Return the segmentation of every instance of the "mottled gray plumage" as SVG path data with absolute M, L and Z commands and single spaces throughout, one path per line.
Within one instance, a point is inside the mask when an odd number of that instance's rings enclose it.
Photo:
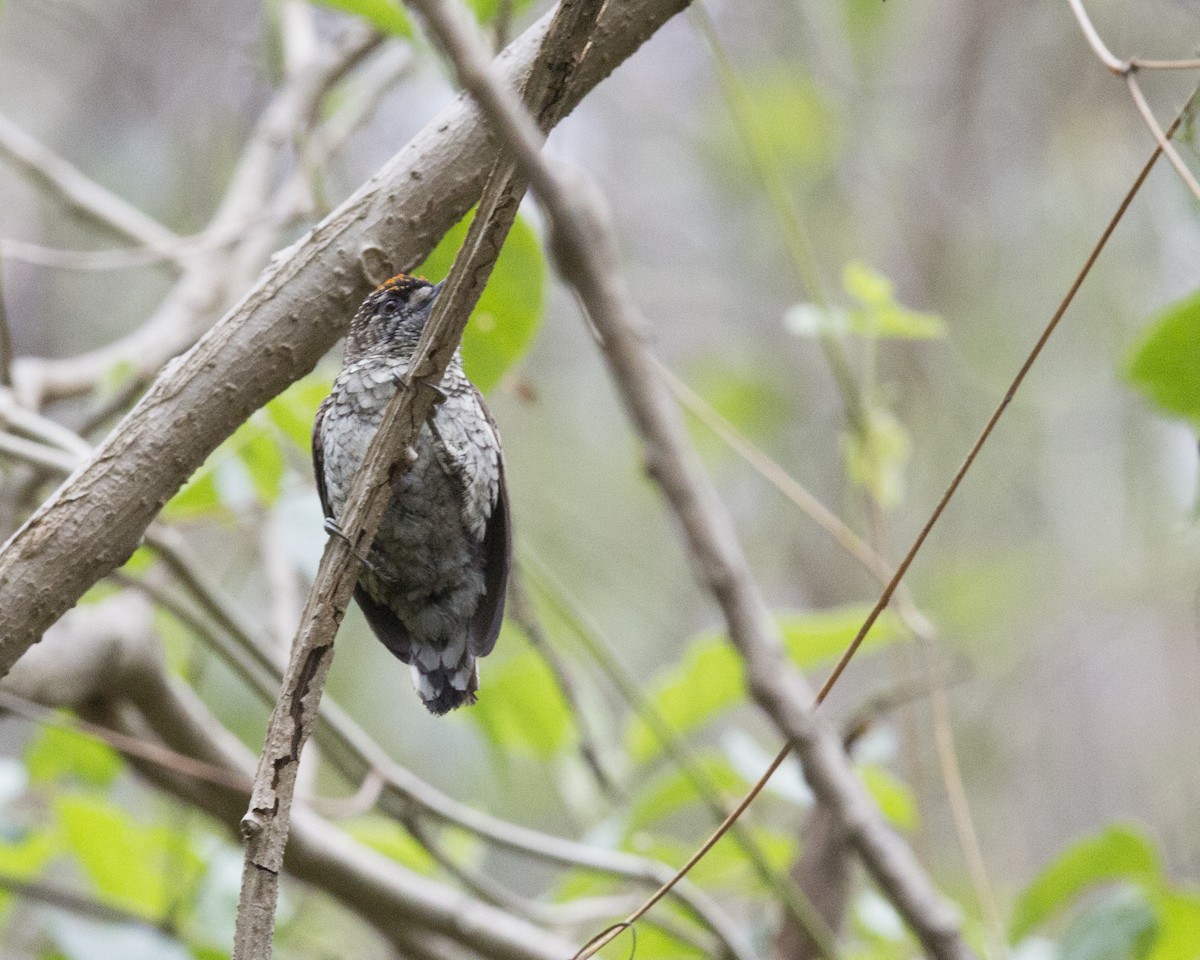
M 466 378 L 457 352 L 440 385 L 444 398 L 413 444 L 418 458 L 397 484 L 358 580 L 355 597 L 375 633 L 394 655 L 411 666 L 414 685 L 427 708 L 436 715 L 474 701 L 479 681 L 475 660 L 491 651 L 500 629 L 512 547 L 499 434 L 478 390 Z M 421 278 L 399 275 L 375 290 L 363 303 L 352 322 L 346 342 L 344 368 L 318 412 L 314 427 L 313 455 L 318 488 L 326 517 L 338 521 L 353 479 L 400 377 L 405 372 L 439 289 Z

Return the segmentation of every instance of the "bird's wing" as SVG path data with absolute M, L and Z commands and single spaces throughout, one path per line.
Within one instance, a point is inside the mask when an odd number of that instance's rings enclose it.
M 361 584 L 356 585 L 354 596 L 371 629 L 388 650 L 406 664 L 411 663 L 411 640 L 408 632 L 392 610 L 374 600 Z M 324 516 L 335 520 L 326 488 L 323 435 L 324 419 L 333 400 L 332 395 L 324 400 L 319 407 L 314 422 L 312 444 L 312 455 L 317 488 Z
M 430 424 L 439 442 L 434 445 L 438 462 L 444 473 L 456 483 L 460 492 L 464 525 L 481 546 L 485 591 L 472 618 L 468 648 L 475 656 L 484 656 L 493 649 L 501 628 L 512 550 L 509 508 L 498 429 L 479 391 L 471 385 L 465 383 L 462 389 L 452 390 L 431 419 Z

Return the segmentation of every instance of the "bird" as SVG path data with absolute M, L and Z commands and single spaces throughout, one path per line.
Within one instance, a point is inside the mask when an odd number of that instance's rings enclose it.
M 373 542 L 363 560 L 354 596 L 373 632 L 389 651 L 410 667 L 414 687 L 427 710 L 436 715 L 476 702 L 479 683 L 477 660 L 492 652 L 501 628 L 512 550 L 504 461 L 498 428 L 479 391 L 465 375 L 460 352 L 456 350 L 438 387 L 439 400 L 412 445 L 416 458 L 394 487 Z M 354 315 L 345 342 L 343 367 L 317 412 L 313 432 L 314 472 L 328 531 L 335 533 L 353 480 L 390 400 L 408 369 L 423 329 L 442 288 L 421 277 L 399 274 L 372 290 Z

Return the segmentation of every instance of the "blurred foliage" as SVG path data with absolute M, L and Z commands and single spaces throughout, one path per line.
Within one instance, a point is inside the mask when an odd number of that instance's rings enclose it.
M 745 700 L 746 692 L 744 666 L 740 657 L 723 633 L 708 633 L 695 638 L 677 664 L 649 686 L 652 703 L 659 715 L 677 732 L 686 735 L 712 722 L 724 711 Z M 797 667 L 807 669 L 832 659 L 844 651 L 865 621 L 870 608 L 854 606 L 834 610 L 780 615 L 777 621 L 787 653 Z M 626 748 L 634 761 L 643 763 L 657 756 L 663 747 L 644 720 L 634 716 L 626 732 Z M 892 614 L 885 613 L 877 621 L 863 642 L 861 653 L 884 646 L 903 635 Z
M 1116 824 L 1095 835 L 1076 842 L 1052 860 L 1023 892 L 1012 910 L 1010 933 L 1014 944 L 1068 914 L 1071 920 L 1060 935 L 1058 957 L 1073 960 L 1187 960 L 1196 956 L 1200 923 L 1200 890 L 1180 889 L 1168 876 L 1154 845 L 1142 829 Z
M 411 21 L 402 4 L 394 0 L 316 0 L 321 4 L 363 18 L 384 32 L 404 37 L 411 37 L 413 33 Z
M 1195 428 L 1200 430 L 1200 290 L 1173 304 L 1156 316 L 1129 352 L 1126 365 L 1126 374 L 1130 382 L 1157 406 L 1170 415 L 1184 418 Z
M 849 308 L 834 307 L 823 308 L 811 303 L 802 303 L 790 308 L 785 317 L 785 326 L 794 334 L 810 337 L 829 335 L 840 337 L 850 335 L 868 339 L 936 339 L 946 336 L 945 324 L 939 316 L 907 309 L 896 301 L 893 285 L 885 276 L 862 262 L 852 261 L 845 266 L 842 277 L 843 290 L 856 306 Z
M 498 643 L 508 650 L 519 648 L 520 652 L 494 665 L 490 661 L 481 666 L 487 673 L 486 694 L 481 693 L 478 702 L 468 715 L 501 754 L 526 755 L 544 759 L 554 756 L 568 743 L 573 727 L 572 716 L 556 680 L 543 659 L 528 647 L 528 641 L 522 642 L 521 631 L 510 621 L 505 620 Z
M 504 374 L 532 345 L 542 318 L 546 281 L 546 265 L 539 238 L 526 219 L 518 216 L 506 240 L 494 270 L 464 332 L 462 348 L 465 371 L 478 388 L 486 393 L 499 383 Z M 447 233 L 416 272 L 438 281 L 447 276 L 474 216 L 473 211 Z

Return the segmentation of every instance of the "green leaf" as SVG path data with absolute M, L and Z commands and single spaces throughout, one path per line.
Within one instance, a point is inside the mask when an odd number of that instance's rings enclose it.
M 639 790 L 630 809 L 627 829 L 631 831 L 640 830 L 693 804 L 700 798 L 687 772 L 672 766 Z M 718 790 L 731 794 L 742 792 L 747 781 L 738 773 L 724 756 L 714 753 L 705 753 L 696 757 L 697 764 Z
M 1130 826 L 1114 825 L 1097 835 L 1075 843 L 1048 864 L 1022 894 L 1013 910 L 1010 926 L 1011 939 L 1016 943 L 1050 917 L 1068 908 L 1081 893 L 1097 885 L 1123 880 L 1136 882 L 1157 879 L 1161 874 L 1161 865 L 1153 846 L 1143 833 Z
M 266 415 L 279 431 L 301 450 L 306 453 L 310 452 L 313 424 L 319 405 L 330 392 L 332 384 L 328 377 L 313 373 L 294 383 L 285 391 L 265 405 Z
M 785 327 L 795 335 L 808 337 L 856 335 L 865 339 L 935 339 L 946 336 L 945 324 L 939 316 L 907 309 L 896 302 L 892 283 L 888 278 L 861 261 L 852 261 L 844 266 L 842 279 L 844 291 L 858 306 L 849 309 L 835 306 L 826 308 L 810 303 L 801 303 L 789 308 L 784 317 Z
M 536 233 L 525 219 L 518 217 L 506 240 L 497 263 L 463 336 L 462 346 L 465 372 L 479 389 L 486 392 L 498 384 L 509 367 L 528 350 L 541 323 L 545 291 L 546 265 Z M 445 235 L 418 272 L 439 281 L 448 274 L 474 215 L 473 211 Z
M 1164 412 L 1184 419 L 1200 430 L 1200 290 L 1190 296 L 1171 305 L 1159 314 L 1128 353 L 1126 361 L 1126 376 L 1128 381 Z
M 1157 925 L 1155 913 L 1142 891 L 1135 888 L 1125 888 L 1111 893 L 1100 902 L 1091 906 L 1075 919 L 1063 936 L 1060 945 L 1059 960 L 1142 960 L 1154 939 Z
M 807 670 L 839 656 L 853 639 L 870 614 L 871 608 L 865 605 L 849 605 L 815 612 L 781 614 L 777 618 L 789 656 L 800 669 Z M 876 621 L 865 638 L 860 653 L 878 649 L 903 636 L 903 626 L 895 616 L 886 610 Z
M 218 493 L 212 466 L 206 462 L 193 475 L 185 485 L 164 507 L 163 514 L 166 519 L 175 521 L 193 518 L 210 514 L 220 509 L 221 499 Z
M 45 829 L 24 833 L 19 839 L 11 839 L 0 834 L 0 876 L 17 879 L 26 880 L 40 875 L 50 860 L 60 849 L 60 843 L 54 831 Z
M 736 843 L 720 843 L 710 849 L 687 876 L 708 892 L 716 889 L 729 890 L 740 895 L 759 893 L 764 889 L 763 882 Z M 797 840 L 794 836 L 759 827 L 751 830 L 753 838 L 762 851 L 770 865 L 777 871 L 784 871 L 795 861 L 797 853 Z M 630 844 L 629 850 L 669 863 L 683 863 L 695 850 L 694 843 L 677 839 L 658 838 L 641 843 Z
M 554 677 L 541 658 L 528 648 L 527 648 L 490 670 L 483 666 L 488 675 L 477 703 L 468 713 L 492 744 L 501 749 L 543 759 L 553 757 L 569 742 L 572 730 L 570 712 Z M 510 648 L 519 644 L 515 636 L 505 640 L 504 634 L 520 634 L 519 629 L 505 621 L 499 643 Z
M 495 17 L 500 7 L 500 0 L 468 0 L 468 4 L 477 18 L 482 23 L 490 23 Z M 510 16 L 514 18 L 532 5 L 532 0 L 516 0 L 511 5 Z
M 401 4 L 392 0 L 317 0 L 320 4 L 361 17 L 385 32 L 404 37 L 411 37 L 413 33 L 411 21 Z
M 880 506 L 886 509 L 896 506 L 903 501 L 905 471 L 910 458 L 910 442 L 908 433 L 889 411 L 876 405 L 866 409 L 865 432 L 846 432 L 842 436 L 848 475 L 851 480 L 865 489 Z
M 414 839 L 410 833 L 393 821 L 380 816 L 367 816 L 344 824 L 344 829 L 355 839 L 374 850 L 416 872 L 426 875 L 433 874 L 437 869 L 437 863 L 424 847 Z
M 286 463 L 271 416 L 256 414 L 240 426 L 237 431 L 212 453 L 179 493 L 169 501 L 164 509 L 164 515 L 170 520 L 184 520 L 215 513 L 223 508 L 244 509 L 252 501 L 267 505 L 274 503 L 281 493 L 286 469 Z
M 96 891 L 105 901 L 129 910 L 150 920 L 159 920 L 178 895 L 181 873 L 190 874 L 203 866 L 200 858 L 184 845 L 176 834 L 164 827 L 139 825 L 124 811 L 103 799 L 78 796 L 60 796 L 55 801 L 55 810 L 64 830 L 67 846 L 80 863 Z
M 650 697 L 665 720 L 680 734 L 687 734 L 710 722 L 720 713 L 743 700 L 746 693 L 743 663 L 722 632 L 714 632 L 694 639 L 683 659 L 652 687 Z M 838 656 L 853 638 L 869 613 L 869 607 L 847 606 L 826 611 L 781 614 L 777 619 L 789 657 L 803 670 Z M 635 762 L 645 762 L 660 753 L 659 741 L 641 718 L 633 718 L 626 739 L 627 750 Z M 900 636 L 897 619 L 885 613 L 876 623 L 864 641 L 864 649 L 876 648 Z
M 239 429 L 231 439 L 241 463 L 245 466 L 259 502 L 266 505 L 273 504 L 281 494 L 286 465 L 282 451 L 275 435 L 256 418 L 252 418 Z
M 25 764 L 31 780 L 36 783 L 47 783 L 70 777 L 92 785 L 103 787 L 110 785 L 121 771 L 123 763 L 119 754 L 106 744 L 81 732 L 54 724 L 48 724 L 43 726 L 25 749 Z
M 919 822 L 919 813 L 916 800 L 911 789 L 903 782 L 882 767 L 875 765 L 861 765 L 858 769 L 859 775 L 867 789 L 887 819 L 900 830 L 910 831 L 916 828 Z
M 903 307 L 895 301 L 893 284 L 888 278 L 861 261 L 852 261 L 844 267 L 842 281 L 846 293 L 859 304 L 859 308 L 850 312 L 851 331 L 861 336 L 876 338 L 929 339 L 944 337 L 946 332 L 942 319 L 935 315 L 913 311 Z
M 1146 956 L 1146 960 L 1197 960 L 1198 955 L 1196 931 L 1200 930 L 1200 896 L 1195 892 L 1178 893 L 1162 891 L 1154 899 L 1153 903 L 1158 922 L 1157 935 L 1152 948 Z

